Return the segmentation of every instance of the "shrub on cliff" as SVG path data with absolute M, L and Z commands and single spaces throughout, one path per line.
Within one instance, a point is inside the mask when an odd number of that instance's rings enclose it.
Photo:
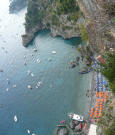
M 54 25 L 59 26 L 60 24 L 58 17 L 55 15 L 53 15 L 52 18 L 52 25 Z
M 115 15 L 115 2 L 108 2 L 110 3 L 106 3 L 104 7 L 106 13 L 110 15 L 112 17 L 114 17 Z
M 28 5 L 27 12 L 25 19 L 26 21 L 25 26 L 26 30 L 28 30 L 32 28 L 37 25 L 40 25 L 42 23 L 42 19 L 44 15 L 44 11 L 42 10 L 38 10 L 38 5 L 36 4 L 37 2 L 37 0 L 31 1 L 33 0 L 29 1 Z
M 58 0 L 58 13 L 59 13 L 63 14 L 61 13 L 65 14 L 70 12 L 74 12 L 79 11 L 79 7 L 76 3 L 76 0 Z
M 84 25 L 81 25 L 80 28 L 82 40 L 85 42 L 89 41 L 88 33 Z
M 112 126 L 105 130 L 105 135 L 114 135 L 115 133 L 115 120 L 112 125 Z
M 106 62 L 107 63 L 102 65 L 103 67 L 101 70 L 102 74 L 106 77 L 109 82 L 109 85 L 112 91 L 115 93 L 115 52 L 110 53 L 109 51 L 108 53 L 106 53 L 105 57 L 104 57 Z

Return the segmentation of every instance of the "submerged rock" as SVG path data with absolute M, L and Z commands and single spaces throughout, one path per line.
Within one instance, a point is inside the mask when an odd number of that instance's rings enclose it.
M 80 124 L 76 126 L 74 130 L 76 132 L 80 131 L 81 129 L 80 128 Z
M 69 130 L 68 132 L 67 128 L 60 128 L 58 131 L 57 135 L 69 135 Z
M 75 128 L 75 124 L 71 119 L 70 124 L 70 128 L 73 129 Z

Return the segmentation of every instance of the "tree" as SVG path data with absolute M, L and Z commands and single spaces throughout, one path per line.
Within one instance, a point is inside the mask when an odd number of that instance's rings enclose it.
M 107 79 L 109 83 L 109 85 L 112 91 L 115 93 L 115 51 L 113 52 L 107 52 L 105 56 L 104 57 L 104 58 L 106 62 L 106 64 L 102 64 L 103 67 L 101 68 L 101 72 Z

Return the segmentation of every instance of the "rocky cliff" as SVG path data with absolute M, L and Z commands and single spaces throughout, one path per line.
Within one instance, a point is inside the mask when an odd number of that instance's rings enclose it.
M 79 5 L 81 10 L 85 16 L 85 19 L 87 23 L 86 27 L 88 32 L 89 37 L 89 43 L 94 51 L 103 51 L 110 48 L 111 47 L 115 47 L 115 39 L 113 35 L 115 34 L 115 23 L 112 22 L 112 18 L 115 17 L 115 1 L 113 0 L 75 0 L 77 1 Z M 113 34 L 112 36 L 112 31 L 114 31 Z
M 72 10 L 70 10 L 71 6 L 69 7 L 67 4 L 67 2 L 64 3 L 59 0 L 29 0 L 28 3 L 28 7 L 26 16 L 25 29 L 25 35 L 22 36 L 23 45 L 26 46 L 27 46 L 30 41 L 34 38 L 34 34 L 39 31 L 43 29 L 50 29 L 51 31 L 51 35 L 54 36 L 60 35 L 61 36 L 65 38 L 77 37 L 80 36 L 80 29 L 79 27 L 80 25 L 85 23 L 85 21 L 81 11 L 80 12 L 79 6 L 76 1 L 77 0 L 69 0 L 70 2 L 72 1 L 73 3 Z M 62 4 L 65 4 L 64 10 Z M 34 7 L 34 11 L 33 9 Z
M 99 0 L 73 0 L 73 9 L 75 9 L 80 6 L 80 10 L 69 10 L 67 11 L 66 7 L 66 12 L 65 12 L 62 7 L 60 11 L 61 3 L 62 2 L 59 3 L 60 0 L 28 0 L 28 7 L 26 17 L 26 24 L 25 22 L 26 29 L 25 34 L 22 38 L 23 42 L 24 47 L 25 46 L 34 38 L 34 34 L 38 31 L 43 29 L 46 28 L 50 29 L 51 31 L 52 36 L 56 36 L 59 35 L 65 38 L 68 38 L 80 36 L 81 32 L 80 28 L 81 24 L 86 28 L 89 36 L 89 45 L 91 45 L 92 50 L 96 51 L 97 52 L 101 50 L 102 51 L 111 47 L 115 47 L 115 37 L 114 39 L 115 34 L 115 30 L 114 23 L 112 23 L 111 19 L 115 16 L 114 5 L 114 0 L 103 0 L 105 1 Z M 34 14 L 38 14 L 36 16 L 32 15 Z M 68 6 L 67 8 L 72 8 Z M 71 0 L 68 1 L 71 2 Z

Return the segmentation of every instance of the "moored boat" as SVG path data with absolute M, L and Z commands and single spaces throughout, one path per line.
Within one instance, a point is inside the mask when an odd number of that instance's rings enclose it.
M 14 117 L 14 121 L 17 122 L 18 120 L 16 114 Z
M 80 121 L 82 122 L 84 120 L 83 117 L 83 116 L 77 114 L 71 113 L 68 114 L 68 115 L 70 119 Z

